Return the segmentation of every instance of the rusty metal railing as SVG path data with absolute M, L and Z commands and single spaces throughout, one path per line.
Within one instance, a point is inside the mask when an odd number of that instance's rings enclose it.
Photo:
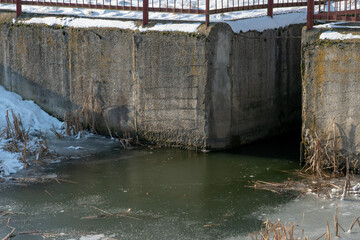
M 344 21 L 351 22 L 360 21 L 360 0 L 330 0 L 320 1 L 314 4 L 314 0 L 308 0 L 309 2 L 308 6 L 307 21 L 307 28 L 310 29 L 313 27 L 313 20 L 334 21 Z
M 300 6 L 307 6 L 307 0 L 0 0 L 0 3 L 5 3 L 16 4 L 17 17 L 21 14 L 22 10 L 21 9 L 22 5 L 52 6 L 57 7 L 85 8 L 94 9 L 122 10 L 133 11 L 143 11 L 143 25 L 148 24 L 149 12 L 185 13 L 196 14 L 201 14 L 205 15 L 205 21 L 207 25 L 209 22 L 209 16 L 212 14 L 258 9 L 267 9 L 267 15 L 271 17 L 273 16 L 273 8 Z

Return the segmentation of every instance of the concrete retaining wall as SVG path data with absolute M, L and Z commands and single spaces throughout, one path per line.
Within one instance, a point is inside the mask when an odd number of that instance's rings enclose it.
M 294 25 L 285 29 L 269 30 L 262 33 L 254 32 L 235 34 L 227 24 L 216 24 L 209 27 L 201 26 L 197 33 L 155 32 L 143 32 L 114 29 L 80 29 L 31 25 L 13 24 L 11 20 L 14 16 L 8 13 L 0 13 L 0 83 L 8 89 L 17 92 L 26 99 L 32 99 L 44 109 L 57 117 L 62 118 L 66 112 L 83 107 L 84 104 L 95 113 L 98 128 L 106 133 L 106 123 L 119 135 L 125 132 L 136 134 L 146 140 L 164 144 L 206 148 L 228 148 L 256 140 L 297 127 L 300 123 L 300 39 L 301 25 Z
M 323 32 L 330 30 L 320 28 L 309 31 L 303 30 L 302 50 L 303 56 L 302 64 L 303 88 L 303 105 L 302 116 L 303 120 L 302 131 L 304 139 L 311 141 L 309 135 L 321 141 L 324 149 L 326 148 L 331 157 L 334 151 L 339 165 L 344 165 L 340 160 L 350 156 L 358 155 L 360 148 L 360 133 L 358 126 L 360 119 L 360 70 L 359 66 L 360 62 L 360 39 L 344 40 L 324 40 L 318 39 Z M 337 29 L 332 31 L 348 34 L 349 32 L 360 36 L 360 32 L 353 29 Z M 354 166 L 356 169 L 360 165 Z M 329 165 L 333 165 L 332 161 Z

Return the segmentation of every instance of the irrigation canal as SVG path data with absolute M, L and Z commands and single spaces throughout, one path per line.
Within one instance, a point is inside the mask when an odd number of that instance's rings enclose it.
M 128 239 L 248 239 L 248 233 L 260 229 L 262 222 L 268 218 L 274 221 L 280 218 L 285 222 L 294 221 L 300 225 L 304 212 L 305 218 L 303 226 L 308 236 L 315 239 L 326 231 L 326 219 L 332 220 L 335 211 L 335 204 L 339 205 L 339 222 L 346 228 L 360 211 L 360 204 L 356 201 L 341 201 L 318 199 L 314 196 L 280 195 L 268 191 L 256 190 L 248 187 L 252 180 L 281 181 L 293 176 L 288 171 L 298 170 L 298 139 L 288 138 L 244 146 L 238 152 L 199 152 L 174 149 L 153 149 L 149 148 L 126 150 L 120 149 L 118 143 L 101 137 L 92 136 L 79 140 L 73 138 L 49 141 L 63 157 L 61 162 L 26 169 L 25 177 L 42 176 L 52 176 L 58 178 L 45 183 L 25 184 L 1 184 L 0 199 L 1 220 L 0 237 L 6 236 L 10 232 L 12 227 L 16 228 L 14 239 L 34 240 L 41 239 L 87 240 Z M 345 235 L 345 239 L 360 239 L 360 230 L 356 229 L 353 233 Z

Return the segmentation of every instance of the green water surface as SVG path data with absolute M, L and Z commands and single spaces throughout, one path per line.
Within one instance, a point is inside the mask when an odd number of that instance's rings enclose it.
M 261 222 L 258 215 L 265 209 L 270 209 L 291 200 L 295 196 L 289 195 L 280 195 L 247 187 L 255 180 L 280 181 L 288 178 L 290 174 L 283 171 L 299 169 L 297 143 L 290 141 L 272 141 L 244 147 L 236 152 L 211 152 L 207 153 L 174 149 L 153 149 L 121 150 L 117 148 L 77 159 L 72 159 L 49 166 L 46 171 L 50 174 L 55 173 L 59 178 L 71 180 L 76 183 L 54 181 L 23 186 L 11 186 L 3 187 L 0 193 L 0 209 L 21 214 L 1 216 L 0 235 L 2 239 L 11 229 L 5 226 L 5 221 L 11 216 L 10 225 L 16 228 L 14 239 L 44 239 L 41 235 L 31 235 L 25 232 L 33 232 L 57 234 L 55 238 L 49 237 L 45 239 L 78 239 L 82 236 L 100 234 L 117 239 L 223 239 L 240 236 L 260 228 Z

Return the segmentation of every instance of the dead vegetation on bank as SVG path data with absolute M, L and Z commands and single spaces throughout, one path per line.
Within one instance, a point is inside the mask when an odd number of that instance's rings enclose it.
M 294 179 L 289 179 L 281 183 L 275 182 L 257 181 L 253 182 L 251 187 L 258 189 L 268 190 L 277 193 L 282 193 L 290 191 L 298 192 L 303 194 L 310 193 L 316 194 L 318 197 L 323 196 L 330 198 L 338 198 L 343 199 L 349 195 L 360 195 L 360 178 L 356 175 L 359 171 L 359 159 L 354 141 L 354 129 L 351 129 L 349 135 L 333 121 L 332 129 L 329 129 L 328 134 L 323 133 L 320 138 L 319 134 L 308 129 L 304 134 L 303 139 L 301 153 L 303 153 L 301 160 L 304 166 L 301 170 L 294 173 Z
M 306 234 L 303 228 L 304 217 L 299 227 L 295 222 L 289 223 L 284 223 L 279 219 L 273 223 L 269 220 L 267 220 L 264 222 L 260 231 L 254 232 L 249 234 L 249 238 L 252 240 L 311 240 Z M 330 225 L 327 219 L 326 226 L 326 232 L 312 239 L 319 240 L 331 240 L 333 235 L 337 238 L 341 238 L 341 233 L 350 233 L 357 225 L 360 230 L 360 216 L 355 218 L 346 231 L 346 229 L 340 224 L 338 216 L 338 209 L 336 206 L 336 212 L 333 218 L 333 225 Z M 331 229 L 333 230 L 333 234 L 331 234 Z
M 16 114 L 11 110 L 7 110 L 5 118 L 5 126 L 0 131 L 0 147 L 4 150 L 11 153 L 15 153 L 19 155 L 19 159 L 25 168 L 34 163 L 38 164 L 42 163 L 44 159 L 49 159 L 56 155 L 49 147 L 46 138 L 47 136 L 41 131 L 30 134 L 30 128 L 25 128 L 22 120 L 20 114 Z M 56 137 L 60 139 L 66 136 L 74 136 L 77 138 L 81 138 L 89 133 L 97 134 L 99 132 L 95 123 L 95 113 L 92 108 L 93 103 L 87 98 L 86 98 L 81 109 L 66 113 L 64 117 L 64 124 L 63 129 L 59 130 L 53 126 L 50 130 Z M 111 131 L 106 120 L 104 119 L 109 134 L 111 138 L 119 142 L 119 148 L 128 149 L 140 146 L 144 146 L 137 137 L 133 138 L 129 133 L 125 133 L 119 136 Z M 0 159 L 0 176 L 4 177 L 4 173 L 9 169 Z
M 96 118 L 101 117 L 106 126 L 107 132 L 110 137 L 115 140 L 120 142 L 120 146 L 124 149 L 128 149 L 134 147 L 140 146 L 144 146 L 138 138 L 137 135 L 134 139 L 129 132 L 121 133 L 120 137 L 116 132 L 112 131 L 105 117 L 103 116 L 97 116 L 95 109 L 98 104 L 97 104 L 96 100 L 91 99 L 90 94 L 88 96 L 84 98 L 82 107 L 71 112 L 67 112 L 64 116 L 64 120 L 65 126 L 64 133 L 59 133 L 54 127 L 50 130 L 59 138 L 63 138 L 64 135 L 71 136 L 76 136 L 80 138 L 85 135 L 88 131 L 94 134 L 98 134 L 102 132 L 96 124 Z
M 2 147 L 5 151 L 12 153 L 17 153 L 20 155 L 19 160 L 23 163 L 25 167 L 29 166 L 31 162 L 37 163 L 42 159 L 50 155 L 51 153 L 46 140 L 46 136 L 40 131 L 38 136 L 34 137 L 29 135 L 30 128 L 26 129 L 23 124 L 20 114 L 17 115 L 11 110 L 9 115 L 9 111 L 6 112 L 5 120 L 6 124 L 5 128 L 0 130 L 0 140 L 3 142 Z M 3 170 L 6 166 L 0 163 L 1 167 L 0 174 L 2 174 Z

